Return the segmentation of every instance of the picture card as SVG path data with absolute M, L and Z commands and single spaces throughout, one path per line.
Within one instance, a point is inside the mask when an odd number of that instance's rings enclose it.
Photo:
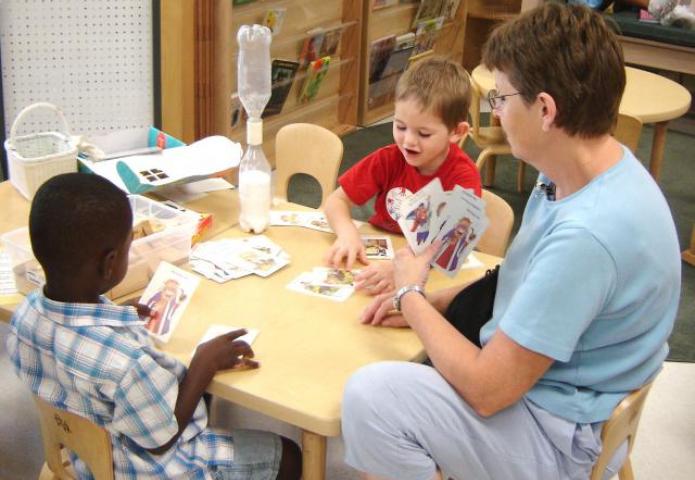
M 167 262 L 161 262 L 158 267 L 152 279 L 141 296 L 139 303 L 148 306 L 151 310 L 150 316 L 146 323 L 145 327 L 155 340 L 164 343 L 168 341 L 180 320 L 193 294 L 199 283 L 199 278 Z
M 339 302 L 343 301 L 350 297 L 354 290 L 352 287 L 343 285 L 330 285 L 316 284 L 313 272 L 305 272 L 293 280 L 286 288 L 296 292 L 308 295 L 315 296 Z
M 338 286 L 347 286 L 354 287 L 355 277 L 360 273 L 360 269 L 348 269 L 324 267 L 316 267 L 313 269 L 314 283 L 319 285 Z
M 394 251 L 391 239 L 387 236 L 362 235 L 361 239 L 364 246 L 366 255 L 368 259 L 392 259 L 394 256 Z
M 448 198 L 444 191 L 440 179 L 437 177 L 409 197 L 401 207 L 402 214 L 398 221 L 400 227 L 411 249 L 417 254 L 421 253 L 433 241 L 442 225 L 440 218 L 445 214 Z
M 272 8 L 266 11 L 264 18 L 263 23 L 266 26 L 270 29 L 273 36 L 279 34 L 282 28 L 287 9 L 283 7 L 275 7 L 277 8 Z

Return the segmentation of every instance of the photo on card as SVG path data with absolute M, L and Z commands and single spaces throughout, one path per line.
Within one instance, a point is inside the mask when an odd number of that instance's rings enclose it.
M 145 325 L 146 330 L 157 340 L 166 343 L 174 330 L 199 283 L 198 277 L 173 265 L 166 262 L 161 262 L 158 267 L 152 279 L 139 299 L 139 303 L 150 307 L 150 316 Z
M 323 267 L 317 267 L 313 269 L 314 281 L 315 284 L 334 286 L 347 286 L 354 287 L 355 277 L 361 270 Z
M 488 221 L 486 217 L 477 216 L 471 212 L 461 212 L 463 213 L 454 214 L 444 227 L 438 238 L 442 243 L 440 248 L 433 258 L 431 263 L 432 267 L 452 277 L 457 273 L 464 264 L 468 255 L 477 244 L 488 225 Z
M 368 259 L 392 259 L 394 256 L 394 251 L 391 239 L 387 236 L 368 236 L 362 235 L 361 238 L 365 251 L 366 255 Z
M 324 285 L 315 283 L 313 272 L 305 272 L 288 284 L 287 288 L 298 293 L 325 298 L 335 301 L 344 301 L 353 293 L 354 289 L 350 286 L 338 285 Z
M 438 222 L 437 212 L 443 215 L 446 208 L 447 197 L 444 193 L 440 179 L 436 178 L 410 196 L 401 208 L 401 216 L 398 223 L 407 242 L 411 249 L 417 254 L 424 250 L 433 241 L 441 226 Z

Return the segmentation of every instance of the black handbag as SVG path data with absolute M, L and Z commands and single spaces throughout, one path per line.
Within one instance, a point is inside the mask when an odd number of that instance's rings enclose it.
M 480 348 L 480 329 L 492 316 L 500 266 L 498 265 L 493 269 L 487 270 L 484 276 L 459 292 L 449 305 L 444 315 L 447 320 L 468 339 Z

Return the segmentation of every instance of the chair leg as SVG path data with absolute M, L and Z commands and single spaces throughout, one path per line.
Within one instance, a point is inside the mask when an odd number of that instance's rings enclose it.
M 628 456 L 623 463 L 622 467 L 619 471 L 618 476 L 619 480 L 634 480 L 634 476 L 629 456 Z
M 523 161 L 519 160 L 518 161 L 519 163 L 517 173 L 517 191 L 519 192 L 523 192 L 524 190 L 524 183 L 525 177 L 526 165 Z
M 483 184 L 485 187 L 489 187 L 493 185 L 495 176 L 496 159 L 496 155 L 490 155 L 490 156 L 486 170 L 485 177 Z

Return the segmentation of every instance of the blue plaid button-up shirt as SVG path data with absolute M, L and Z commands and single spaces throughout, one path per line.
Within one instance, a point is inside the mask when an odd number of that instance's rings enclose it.
M 28 384 L 33 392 L 57 407 L 81 415 L 106 428 L 111 433 L 115 476 L 122 479 L 209 478 L 210 469 L 233 466 L 233 445 L 231 436 L 207 429 L 207 415 L 204 401 L 199 403 L 191 420 L 175 445 L 164 454 L 156 456 L 146 451 L 167 443 L 177 432 L 178 426 L 174 413 L 179 384 L 187 370 L 183 364 L 155 349 L 134 308 L 116 306 L 103 297 L 100 304 L 75 304 L 56 302 L 45 297 L 40 289 L 30 295 L 18 309 L 12 319 L 7 348 L 19 377 Z M 79 478 L 92 478 L 82 462 L 72 458 Z

